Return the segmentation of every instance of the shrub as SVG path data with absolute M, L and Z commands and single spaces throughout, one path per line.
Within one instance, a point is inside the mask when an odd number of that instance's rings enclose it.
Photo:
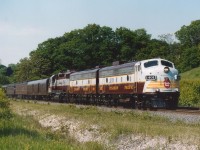
M 10 105 L 9 101 L 5 98 L 5 94 L 3 90 L 1 88 L 0 91 L 0 120 L 5 119 L 6 120 L 11 118 L 12 116 L 9 106 Z
M 189 106 L 200 106 L 200 80 L 181 80 L 180 83 L 180 104 L 186 106 L 184 105 Z
M 5 99 L 6 97 L 5 93 L 1 87 L 0 89 L 0 99 Z

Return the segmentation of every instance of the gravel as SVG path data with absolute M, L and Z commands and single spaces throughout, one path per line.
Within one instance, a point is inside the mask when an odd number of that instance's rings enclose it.
M 165 117 L 171 120 L 172 122 L 181 121 L 185 123 L 192 124 L 199 124 L 200 122 L 200 115 L 198 114 L 189 114 L 183 113 L 171 112 L 163 111 L 165 112 L 159 111 L 149 111 L 150 114 L 160 116 Z
M 131 111 L 139 113 L 148 112 L 150 115 L 155 116 L 159 116 L 167 118 L 171 121 L 174 122 L 181 121 L 185 123 L 192 124 L 200 124 L 200 110 L 192 111 L 195 113 L 192 113 L 186 110 L 182 112 L 183 111 L 175 111 L 177 110 L 171 111 L 173 110 L 168 111 L 160 110 L 156 111 L 142 110 L 129 109 L 119 108 L 110 108 L 106 107 L 102 106 L 104 107 L 96 107 L 101 110 L 110 112 L 110 111 L 127 112 L 131 112 Z M 83 106 L 79 106 L 77 107 L 81 107 Z

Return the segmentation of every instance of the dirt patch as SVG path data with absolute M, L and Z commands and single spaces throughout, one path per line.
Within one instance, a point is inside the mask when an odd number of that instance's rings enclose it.
M 133 135 L 123 135 L 119 137 L 115 143 L 116 148 L 120 150 L 144 150 L 149 149 L 162 149 L 183 150 L 189 150 L 187 149 L 194 150 L 198 150 L 198 146 L 196 146 L 180 142 L 181 141 L 169 142 L 166 138 L 162 137 L 152 137 L 140 135 L 136 135 L 132 134 Z
M 89 125 L 82 121 L 76 119 L 70 119 L 66 117 L 56 115 L 52 114 L 43 114 L 42 112 L 35 110 L 25 109 L 19 108 L 15 108 L 15 112 L 20 115 L 25 116 L 31 116 L 35 119 L 40 123 L 42 127 L 49 128 L 53 131 L 52 132 L 60 131 L 63 133 L 69 134 L 69 135 L 77 140 L 77 141 L 82 142 L 89 142 L 93 141 L 103 143 L 108 143 L 108 139 L 109 135 L 105 133 L 101 133 L 100 130 L 101 128 L 97 125 Z
M 78 120 L 71 119 L 67 119 L 67 118 L 54 115 L 51 115 L 39 120 L 39 123 L 44 127 L 50 127 L 52 131 L 64 131 L 68 133 L 69 133 L 70 136 L 75 138 L 77 141 L 82 142 L 88 142 L 92 141 L 105 142 L 105 137 L 106 135 L 102 133 L 100 133 L 100 127 L 96 125 L 87 125 L 83 122 Z

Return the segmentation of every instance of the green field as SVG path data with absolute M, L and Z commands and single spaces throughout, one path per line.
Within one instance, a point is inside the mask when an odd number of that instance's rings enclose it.
M 191 80 L 196 79 L 200 79 L 200 67 L 196 68 L 195 68 L 189 71 L 182 73 L 181 74 L 181 79 L 186 80 L 184 79 Z

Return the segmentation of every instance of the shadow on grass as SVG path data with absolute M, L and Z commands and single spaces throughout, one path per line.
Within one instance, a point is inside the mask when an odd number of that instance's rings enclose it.
M 41 135 L 36 131 L 32 131 L 22 128 L 18 127 L 14 128 L 10 127 L 4 127 L 6 128 L 1 128 L 0 131 L 0 138 L 2 137 L 11 136 L 26 135 L 24 136 L 35 138 L 37 138 Z

